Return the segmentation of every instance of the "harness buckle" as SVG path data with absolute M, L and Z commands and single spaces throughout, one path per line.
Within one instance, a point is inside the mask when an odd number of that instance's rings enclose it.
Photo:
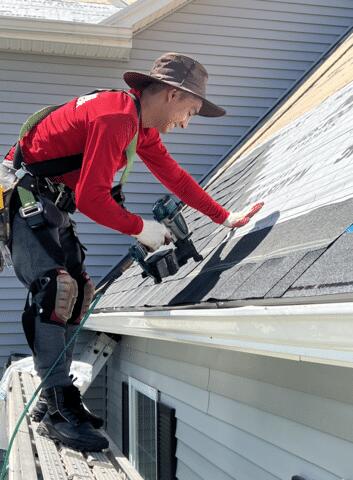
M 27 205 L 29 206 L 20 207 L 19 212 L 21 217 L 26 219 L 27 218 L 40 214 L 43 212 L 43 207 L 41 203 L 39 202 L 34 203 L 36 204 Z

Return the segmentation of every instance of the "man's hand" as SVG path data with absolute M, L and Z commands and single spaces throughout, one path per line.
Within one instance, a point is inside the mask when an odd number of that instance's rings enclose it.
M 239 212 L 230 212 L 228 217 L 223 224 L 225 226 L 229 228 L 239 228 L 245 225 L 249 222 L 250 218 L 254 216 L 263 206 L 265 202 L 260 202 L 250 206 Z
M 155 221 L 147 220 L 143 219 L 143 228 L 141 232 L 137 235 L 131 235 L 134 237 L 150 251 L 154 251 L 158 249 L 161 245 L 169 244 L 171 240 L 171 234 L 164 224 L 161 224 Z

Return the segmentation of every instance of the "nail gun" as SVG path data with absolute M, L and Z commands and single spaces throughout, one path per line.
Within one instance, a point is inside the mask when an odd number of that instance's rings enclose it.
M 149 253 L 145 247 L 139 242 L 129 248 L 129 253 L 133 259 L 139 263 L 143 270 L 142 275 L 144 278 L 148 276 L 154 279 L 154 283 L 161 283 L 162 279 L 175 274 L 181 266 L 185 265 L 190 258 L 200 262 L 203 258 L 197 251 L 190 237 L 193 233 L 190 233 L 186 222 L 181 212 L 182 206 L 181 202 L 177 203 L 168 194 L 155 203 L 152 210 L 154 218 L 157 221 L 164 224 L 170 230 L 175 248 L 166 249 L 156 253 L 148 257 Z

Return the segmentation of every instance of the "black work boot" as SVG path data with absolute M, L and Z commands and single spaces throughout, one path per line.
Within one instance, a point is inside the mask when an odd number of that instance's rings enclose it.
M 36 422 L 40 422 L 43 418 L 47 411 L 47 402 L 45 396 L 44 397 L 43 392 L 42 390 L 36 404 L 33 409 L 30 415 L 31 419 L 35 421 Z
M 64 405 L 64 398 L 63 387 L 57 386 L 43 390 L 43 393 L 47 401 L 48 410 L 37 429 L 37 433 L 48 437 L 55 441 L 58 441 L 74 449 L 82 451 L 99 451 L 108 448 L 109 444 L 107 439 L 100 433 L 95 430 L 89 422 L 81 422 L 71 410 Z
M 94 428 L 98 429 L 102 427 L 104 423 L 103 419 L 89 411 L 82 401 L 81 395 L 79 390 L 74 384 L 67 386 L 63 387 L 64 401 L 65 406 L 71 410 L 77 417 L 81 422 L 89 422 Z
M 80 421 L 88 421 L 93 427 L 97 429 L 101 428 L 104 424 L 103 419 L 95 415 L 87 409 L 87 407 L 83 404 L 79 390 L 76 386 L 72 385 L 63 388 L 64 392 L 64 402 L 65 406 L 69 408 L 76 415 Z M 47 411 L 47 401 L 42 391 L 38 400 L 30 415 L 34 421 L 39 422 L 43 419 Z

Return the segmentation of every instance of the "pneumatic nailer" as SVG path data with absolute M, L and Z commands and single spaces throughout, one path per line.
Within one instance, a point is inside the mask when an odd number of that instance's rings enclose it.
M 181 212 L 182 204 L 174 201 L 172 197 L 167 195 L 155 203 L 152 210 L 154 218 L 157 222 L 165 224 L 171 233 L 174 248 L 165 249 L 148 257 L 149 252 L 140 242 L 130 247 L 129 252 L 132 258 L 138 262 L 143 270 L 142 276 L 145 277 L 149 276 L 153 278 L 155 283 L 160 283 L 163 278 L 173 275 L 178 271 L 181 266 L 185 265 L 190 258 L 200 262 L 203 258 L 197 251 L 190 237 L 191 237 L 187 224 Z

